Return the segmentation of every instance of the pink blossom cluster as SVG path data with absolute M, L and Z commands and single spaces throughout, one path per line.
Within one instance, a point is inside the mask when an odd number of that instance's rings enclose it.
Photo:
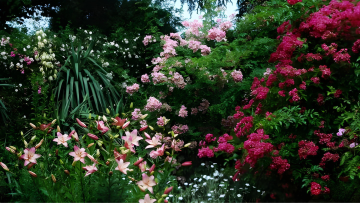
M 149 76 L 146 74 L 145 74 L 141 76 L 141 82 L 145 83 L 149 83 L 150 81 Z
M 132 118 L 133 120 L 137 120 L 142 116 L 141 111 L 140 109 L 135 108 L 133 112 L 132 113 Z
M 239 70 L 234 70 L 231 74 L 231 75 L 233 79 L 236 83 L 239 82 L 241 82 L 243 79 L 243 75 L 241 71 L 240 70 L 238 71 Z
M 126 88 L 126 92 L 130 94 L 131 95 L 136 92 L 138 92 L 139 88 L 139 84 L 136 83 L 131 86 L 127 86 Z
M 188 47 L 193 50 L 193 54 L 194 53 L 198 50 L 200 49 L 201 42 L 195 40 L 191 40 L 190 42 L 189 40 Z
M 161 110 L 160 109 L 162 105 L 162 103 L 160 101 L 153 97 L 150 97 L 147 101 L 147 103 L 145 107 L 143 108 L 146 110 L 152 112 L 157 110 Z
M 198 111 L 198 109 L 196 108 L 191 108 L 191 115 L 197 115 Z
M 235 148 L 232 144 L 225 142 L 221 143 L 220 144 L 219 142 L 218 147 L 215 147 L 213 148 L 214 152 L 222 151 L 228 153 L 228 154 L 232 154 L 235 149 Z
M 154 84 L 159 84 L 167 81 L 167 78 L 163 73 L 159 72 L 153 72 L 151 73 L 152 79 Z
M 300 98 L 297 93 L 298 90 L 295 88 L 289 92 L 289 96 L 293 96 L 292 97 L 290 102 L 296 102 L 300 100 Z
M 325 144 L 331 141 L 332 137 L 333 137 L 331 133 L 330 134 L 322 133 L 321 134 L 320 130 L 315 130 L 314 133 L 314 135 L 318 136 L 320 138 L 319 143 L 321 144 Z
M 145 39 L 142 41 L 145 47 L 146 46 L 147 46 L 149 42 L 152 42 L 153 41 L 152 37 L 153 38 L 151 35 L 147 35 L 143 38 Z
M 206 157 L 210 158 L 214 157 L 214 151 L 208 147 L 204 147 L 200 149 L 198 149 L 198 157 L 201 158 Z
M 271 164 L 270 165 L 270 169 L 275 170 L 273 169 L 277 170 L 278 174 L 282 174 L 291 167 L 290 166 L 290 165 L 286 159 L 282 159 L 281 157 L 272 157 L 272 159 L 273 159 Z
M 218 28 L 214 27 L 208 31 L 208 37 L 207 35 L 208 40 L 216 40 L 218 42 L 225 40 L 224 41 L 226 40 L 226 32 Z
M 210 143 L 214 141 L 216 141 L 217 138 L 212 135 L 214 134 L 207 134 L 205 137 L 205 141 L 208 143 Z
M 299 2 L 302 2 L 302 0 L 287 0 L 287 2 L 291 5 L 293 5 Z
M 350 57 L 351 57 L 348 53 L 346 48 L 344 49 L 342 49 L 337 52 L 333 55 L 334 59 L 335 62 L 338 63 L 342 61 L 345 62 L 350 63 Z
M 325 167 L 325 162 L 329 161 L 333 161 L 334 162 L 338 161 L 340 157 L 339 156 L 338 154 L 333 154 L 329 152 L 325 153 L 321 160 L 320 165 L 319 163 L 320 167 Z
M 189 129 L 187 125 L 173 125 L 171 129 L 173 130 L 175 134 L 181 134 L 186 133 Z
M 300 149 L 299 148 L 298 152 L 300 159 L 305 159 L 310 155 L 314 156 L 317 155 L 317 151 L 319 148 L 320 147 L 316 146 L 314 142 L 310 141 L 307 141 L 303 140 L 299 142 L 298 145 Z
M 241 119 L 239 123 L 238 122 L 234 130 L 234 133 L 235 131 L 237 137 L 240 137 L 246 135 L 246 133 L 248 133 L 253 126 L 253 117 L 251 116 L 247 116 L 249 117 L 245 117 Z
M 352 48 L 352 51 L 355 53 L 359 53 L 360 47 L 360 39 L 358 39 L 354 44 Z
M 179 111 L 179 116 L 184 118 L 188 116 L 188 111 L 186 110 L 187 108 L 183 105 L 182 105 Z
M 257 133 L 251 133 L 248 137 L 248 141 L 247 139 L 244 143 L 244 148 L 247 150 L 248 154 L 245 159 L 245 162 L 250 164 L 251 167 L 254 167 L 257 162 L 257 160 L 263 157 L 272 151 L 274 147 L 271 143 L 267 143 L 263 141 L 269 139 L 269 135 L 264 135 L 264 131 L 263 129 L 259 129 L 255 132 Z
M 174 40 L 171 39 L 170 36 L 165 35 L 160 38 L 165 41 L 165 44 L 163 46 L 163 52 L 160 53 L 160 56 L 164 57 L 166 59 L 173 56 L 177 55 L 175 50 L 176 49 L 174 48 L 178 46 L 178 42 Z
M 229 141 L 233 139 L 233 137 L 228 134 L 224 134 L 224 135 L 219 137 L 218 139 L 218 143 L 223 143 Z
M 286 32 L 290 32 L 291 28 L 291 25 L 289 21 L 284 21 L 286 22 L 282 23 L 282 25 L 280 25 L 277 29 L 278 34 L 283 34 L 286 30 Z
M 189 29 L 185 31 L 186 35 L 188 35 L 188 36 L 192 34 L 196 36 L 199 36 L 200 35 L 199 30 L 199 28 L 203 27 L 203 26 L 202 22 L 197 21 L 199 20 L 194 20 L 193 22 L 183 21 L 182 23 L 184 26 L 189 28 Z
M 173 76 L 171 80 L 178 88 L 183 89 L 185 88 L 186 84 L 183 77 L 180 73 L 176 72 L 173 75 Z
M 200 45 L 199 47 L 201 50 L 201 54 L 202 56 L 206 56 L 206 55 L 210 54 L 211 50 L 211 48 L 205 45 Z
M 165 126 L 166 120 L 166 118 L 164 117 L 161 117 L 157 118 L 158 122 L 157 120 L 157 125 L 160 126 Z
M 320 64 L 319 69 L 322 73 L 322 78 L 326 78 L 330 77 L 331 73 L 331 71 L 329 67 L 328 69 L 326 65 L 321 65 Z
M 232 23 L 230 21 L 226 21 L 222 23 L 219 25 L 219 28 L 224 31 L 226 31 L 232 27 Z
M 210 104 L 208 100 L 204 99 L 202 99 L 202 101 L 198 107 L 198 110 L 204 112 L 202 113 L 206 113 L 207 109 L 208 109 Z

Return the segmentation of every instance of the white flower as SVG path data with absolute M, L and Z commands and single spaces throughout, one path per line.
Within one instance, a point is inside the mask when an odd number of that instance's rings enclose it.
M 23 47 L 23 51 L 26 51 L 25 47 L 24 49 Z
M 230 188 L 230 190 L 234 190 L 234 188 Z
M 237 197 L 241 197 L 242 195 L 241 194 L 237 194 Z
M 171 195 L 170 193 L 169 197 L 173 197 L 172 193 Z
M 229 181 L 227 180 L 229 179 L 224 179 L 225 182 Z
M 206 182 L 204 182 L 203 184 L 205 187 L 206 183 Z
M 183 200 L 183 197 L 179 197 L 179 200 Z
M 211 165 L 211 168 L 214 168 L 214 165 Z
M 257 190 L 257 192 L 260 192 L 260 190 Z
M 223 184 L 218 185 L 221 187 L 226 186 Z
M 22 87 L 22 84 L 20 82 L 19 86 Z
M 24 118 L 26 118 L 26 115 L 24 115 Z
M 206 195 L 210 197 L 212 195 L 209 193 Z
M 170 199 L 168 198 L 170 197 L 166 197 L 166 200 Z
M 249 186 L 251 186 L 247 183 L 244 185 Z
M 201 163 L 201 166 L 205 166 L 205 163 Z
M 223 194 L 218 197 L 220 198 L 224 198 L 225 196 L 225 194 Z
M 90 34 L 92 34 L 91 30 L 89 33 Z
M 202 180 L 202 178 L 201 178 L 197 181 L 201 182 Z
M 15 89 L 16 92 L 18 92 L 18 89 Z
M 187 184 L 189 183 L 184 183 L 185 186 L 189 185 Z

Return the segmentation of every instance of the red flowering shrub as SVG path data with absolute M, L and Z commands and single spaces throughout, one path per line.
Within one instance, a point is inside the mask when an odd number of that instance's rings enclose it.
M 267 71 L 263 78 L 254 77 L 249 93 L 248 102 L 242 105 L 242 109 L 238 106 L 234 115 L 237 123 L 233 133 L 234 137 L 234 146 L 242 146 L 232 151 L 240 157 L 235 163 L 236 176 L 233 180 L 238 180 L 247 173 L 256 172 L 254 179 L 262 179 L 258 174 L 263 174 L 288 183 L 290 188 L 300 188 L 301 185 L 309 188 L 311 195 L 325 195 L 330 193 L 330 189 L 336 188 L 339 180 L 330 178 L 337 177 L 341 171 L 340 162 L 340 157 L 351 149 L 357 150 L 358 138 L 353 132 L 351 137 L 346 129 L 337 130 L 345 125 L 349 116 L 354 114 L 342 114 L 345 108 L 349 111 L 354 105 L 350 103 L 358 100 L 360 82 L 354 74 L 360 75 L 358 59 L 360 47 L 360 3 L 352 0 L 342 1 L 333 0 L 327 5 L 323 5 L 318 11 L 304 15 L 297 19 L 283 22 L 277 29 L 279 44 L 277 48 L 270 56 L 269 63 L 275 63 L 273 70 Z M 288 4 L 295 5 L 299 1 L 288 0 Z M 222 151 L 226 151 L 226 145 L 221 145 Z M 275 190 L 273 186 L 267 188 L 270 192 Z M 216 153 L 219 147 L 214 147 Z M 347 140 L 344 136 L 350 136 Z M 304 191 L 298 190 L 299 194 Z M 288 190 L 283 193 L 289 194 Z M 339 106 L 344 106 L 342 110 Z

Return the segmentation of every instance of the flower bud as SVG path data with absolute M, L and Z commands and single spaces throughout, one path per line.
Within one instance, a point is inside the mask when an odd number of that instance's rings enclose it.
M 26 148 L 28 147 L 28 143 L 24 140 L 25 149 Z
M 182 166 L 188 166 L 192 165 L 192 161 L 189 161 L 182 163 Z
M 70 172 L 68 170 L 64 170 L 64 172 L 68 175 L 70 175 Z
M 44 140 L 43 138 L 41 141 L 40 139 L 40 142 L 34 147 L 37 149 L 41 146 Z
M 34 135 L 31 139 L 30 141 L 34 141 L 36 139 L 36 135 Z
M 107 167 L 110 163 L 108 160 L 106 163 Z
M 153 171 L 149 174 L 152 175 L 156 172 L 154 171 Z
M 191 144 L 192 143 L 188 143 L 183 146 L 185 147 L 189 147 Z
M 59 161 L 62 166 L 64 163 L 61 159 L 60 159 Z
M 107 117 L 106 119 L 105 115 L 103 115 L 103 118 L 102 118 L 104 122 L 107 122 Z
M 167 201 L 165 198 L 164 203 L 168 203 L 168 199 Z
M 170 156 L 170 154 L 167 150 L 166 153 L 165 151 L 166 155 Z
M 130 122 L 131 121 L 126 122 L 122 127 L 122 129 L 124 129 L 129 126 Z
M 119 137 L 119 134 L 116 134 L 114 137 L 115 139 Z
M 7 150 L 12 153 L 15 154 L 16 153 L 14 149 L 7 147 L 6 146 L 6 150 Z
M 98 116 L 98 121 L 102 120 L 101 119 L 101 116 Z
M 153 172 L 155 169 L 156 165 L 154 163 L 149 170 L 149 173 Z
M 77 118 L 76 119 L 77 123 L 82 127 L 87 128 L 87 126 Z
M 107 114 L 110 114 L 110 111 L 107 107 L 106 110 Z
M 91 113 L 89 113 L 89 117 L 87 118 L 91 119 Z
M 9 147 L 14 150 L 15 151 L 16 151 L 16 147 L 12 146 Z
M 31 168 L 33 168 L 31 167 L 35 165 L 35 163 L 30 163 L 29 165 L 28 163 L 27 169 L 29 170 Z
M 36 126 L 34 124 L 30 123 L 29 123 L 32 128 L 35 129 L 36 129 Z
M 100 147 L 102 146 L 103 142 L 104 141 L 98 140 L 97 143 Z
M 96 152 L 96 157 L 99 158 L 100 156 L 100 150 L 98 148 Z
M 114 174 L 113 173 L 111 170 L 109 173 L 110 176 Z
M 149 134 L 145 132 L 144 134 L 147 139 L 152 139 L 150 135 Z
M 133 181 L 135 181 L 135 179 L 129 176 L 128 177 L 129 179 Z
M 131 108 L 133 108 L 133 102 L 131 102 L 130 107 Z
M 173 186 L 170 187 L 165 189 L 164 194 L 168 194 L 172 191 L 173 187 Z
M 94 157 L 89 154 L 85 155 L 92 161 L 97 164 L 98 164 L 98 162 L 97 159 L 96 161 Z
M 21 130 L 21 136 L 23 136 L 23 132 Z
M 154 128 L 151 126 L 148 127 L 153 131 L 154 131 Z
M 141 158 L 132 165 L 137 166 L 143 161 L 143 158 Z
M 57 119 L 55 119 L 50 123 L 53 125 L 56 123 Z
M 163 198 L 167 197 L 167 194 L 163 194 L 162 196 Z
M 54 175 L 52 174 L 51 173 L 51 178 L 54 183 L 56 183 L 56 179 Z
M 139 118 L 142 119 L 144 119 L 149 115 L 147 114 L 143 115 Z
M 57 157 L 58 155 L 58 149 L 56 149 L 55 154 Z
M 89 148 L 95 144 L 93 143 L 91 143 L 86 147 Z
M 30 175 L 36 178 L 37 176 L 34 172 L 30 171 L 28 171 Z
M 73 168 L 74 167 L 76 166 L 76 162 L 75 160 L 72 164 Z
M 140 130 L 140 132 L 145 130 L 149 127 L 147 125 L 141 128 L 140 128 L 139 132 Z
M 57 126 L 57 132 L 61 132 L 61 130 L 59 126 Z
M 90 133 L 86 134 L 92 139 L 94 140 L 98 140 L 99 138 L 95 135 Z
M 8 171 L 9 171 L 9 169 L 4 163 L 0 162 L 1 167 L 5 170 Z

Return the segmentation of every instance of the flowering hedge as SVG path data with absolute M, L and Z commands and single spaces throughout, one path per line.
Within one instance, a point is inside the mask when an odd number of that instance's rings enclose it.
M 273 186 L 263 189 L 268 191 L 270 199 L 282 200 L 296 197 L 302 199 L 311 198 L 300 192 L 302 187 L 308 188 L 311 196 L 322 195 L 333 200 L 340 200 L 341 194 L 337 194 L 338 183 L 348 174 L 352 180 L 359 174 L 354 169 L 357 165 L 352 165 L 353 169 L 347 169 L 336 167 L 345 163 L 339 161 L 341 156 L 347 156 L 357 145 L 356 128 L 347 127 L 350 123 L 344 119 L 344 112 L 352 111 L 355 104 L 350 101 L 358 101 L 358 71 L 360 32 L 359 26 L 360 4 L 356 1 L 344 1 L 340 2 L 335 0 L 308 16 L 303 16 L 295 20 L 284 22 L 277 30 L 280 43 L 275 52 L 270 55 L 269 63 L 277 62 L 274 69 L 268 69 L 261 78 L 254 77 L 249 98 L 244 105 L 236 107 L 234 117 L 238 123 L 234 127 L 233 137 L 226 134 L 218 138 L 212 138 L 212 135 L 207 135 L 205 141 L 201 142 L 202 147 L 199 151 L 198 157 L 212 157 L 220 152 L 238 157 L 235 166 L 236 172 L 233 179 L 238 180 L 251 171 L 256 179 L 262 179 L 262 173 L 272 181 L 276 177 L 281 178 L 276 184 L 279 188 Z

